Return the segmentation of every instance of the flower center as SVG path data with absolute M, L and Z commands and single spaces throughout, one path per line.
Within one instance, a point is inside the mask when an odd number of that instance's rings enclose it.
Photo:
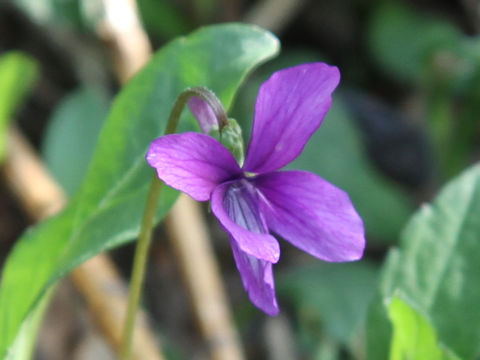
M 260 211 L 260 196 L 257 188 L 246 179 L 242 179 L 231 184 L 226 193 L 224 199 L 224 206 L 229 217 L 238 225 L 250 231 L 257 233 L 268 233 L 268 229 L 264 217 Z

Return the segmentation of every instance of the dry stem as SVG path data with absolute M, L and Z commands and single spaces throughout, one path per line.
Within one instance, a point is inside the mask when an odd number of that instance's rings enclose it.
M 167 230 L 172 240 L 183 274 L 188 286 L 199 325 L 211 351 L 211 358 L 215 360 L 240 360 L 245 358 L 235 329 L 232 324 L 230 313 L 226 299 L 225 291 L 219 275 L 219 270 L 209 238 L 199 205 L 188 196 L 182 195 L 167 216 Z

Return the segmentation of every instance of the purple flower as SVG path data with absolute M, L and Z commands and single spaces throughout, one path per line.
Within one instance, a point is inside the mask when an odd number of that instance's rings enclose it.
M 245 288 L 254 304 L 268 314 L 277 315 L 279 311 L 275 294 L 272 265 L 279 260 L 280 251 L 278 242 L 269 232 L 274 232 L 297 247 L 320 259 L 331 262 L 352 261 L 361 258 L 365 244 L 363 223 L 346 193 L 314 174 L 303 171 L 278 171 L 299 156 L 308 140 L 320 125 L 331 104 L 331 94 L 339 83 L 340 75 L 337 68 L 321 63 L 311 63 L 275 72 L 261 87 L 256 102 L 253 130 L 244 165 L 240 167 L 230 152 L 220 142 L 206 135 L 193 132 L 163 136 L 153 141 L 147 155 L 147 162 L 155 168 L 160 179 L 170 186 L 186 193 L 198 201 L 210 200 L 213 212 L 229 235 L 234 257 Z M 334 156 L 334 154 L 319 154 L 319 156 Z

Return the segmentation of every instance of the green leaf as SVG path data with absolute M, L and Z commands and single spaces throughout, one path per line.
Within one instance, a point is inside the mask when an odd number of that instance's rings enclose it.
M 277 278 L 277 290 L 281 299 L 287 299 L 293 306 L 300 327 L 311 347 L 318 347 L 318 340 L 321 336 L 321 332 L 325 332 L 329 339 L 350 347 L 352 351 L 356 351 L 358 336 L 366 320 L 367 308 L 375 293 L 378 283 L 378 271 L 373 265 L 363 262 L 336 264 L 320 263 L 304 266 L 288 272 L 278 273 Z
M 173 103 L 181 91 L 190 86 L 206 86 L 215 91 L 226 107 L 230 106 L 236 91 L 246 75 L 255 66 L 276 54 L 279 48 L 278 40 L 269 33 L 256 27 L 238 24 L 225 24 L 201 29 L 188 36 L 172 42 L 159 51 L 152 59 L 119 94 L 102 129 L 86 178 L 73 200 L 63 212 L 25 233 L 8 258 L 3 274 L 0 292 L 0 355 L 4 355 L 14 340 L 22 323 L 49 286 L 80 263 L 100 252 L 114 247 L 133 239 L 137 235 L 148 189 L 154 172 L 145 162 L 144 157 L 150 142 L 156 137 L 162 135 Z M 165 187 L 157 213 L 157 221 L 163 217 L 176 199 L 177 192 Z
M 0 163 L 4 157 L 6 133 L 8 129 L 8 124 L 20 103 L 32 88 L 37 77 L 37 66 L 33 59 L 22 53 L 18 52 L 10 52 L 0 57 Z
M 108 112 L 108 101 L 105 94 L 95 88 L 84 87 L 75 91 L 69 95 L 56 107 L 48 124 L 43 142 L 42 152 L 46 165 L 69 196 L 73 195 L 80 185 L 84 177 L 95 147 L 102 124 Z
M 40 328 L 44 315 L 48 308 L 48 305 L 53 295 L 54 295 L 55 287 L 51 287 L 45 295 L 44 295 L 39 303 L 23 323 L 19 333 L 15 340 L 6 357 L 6 360 L 29 360 L 33 358 L 37 337 L 37 333 Z
M 396 294 L 389 305 L 388 313 L 393 325 L 393 335 L 390 353 L 390 360 L 423 360 L 427 359 L 444 360 L 459 360 L 459 358 L 443 349 L 439 346 L 435 331 L 425 316 Z
M 480 195 L 480 165 L 476 165 L 465 171 L 445 187 L 432 205 L 425 205 L 412 219 L 402 235 L 401 248 L 391 253 L 384 269 L 381 284 L 381 294 L 384 300 L 390 298 L 398 291 L 406 296 L 411 304 L 428 318 L 436 333 L 441 344 L 465 360 L 477 358 L 480 354 L 480 288 L 477 283 L 480 276 Z M 385 330 L 376 327 L 381 322 L 377 321 L 369 325 L 369 335 L 377 344 L 373 350 L 378 355 L 374 357 L 369 351 L 369 359 L 376 360 L 385 359 L 387 354 L 376 351 L 381 347 L 385 348 L 375 336 Z

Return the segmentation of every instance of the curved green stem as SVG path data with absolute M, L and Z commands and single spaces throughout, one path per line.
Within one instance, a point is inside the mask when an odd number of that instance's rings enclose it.
M 122 344 L 120 351 L 120 360 L 128 360 L 131 358 L 135 318 L 137 313 L 144 280 L 145 271 L 147 262 L 155 216 L 159 198 L 163 184 L 155 174 L 150 186 L 139 236 L 135 252 L 130 287 L 127 311 L 124 324 Z M 169 117 L 165 135 L 175 133 L 183 109 L 191 97 L 196 96 L 201 98 L 209 104 L 215 113 L 220 129 L 228 123 L 228 119 L 225 111 L 220 101 L 211 90 L 201 87 L 195 87 L 186 90 L 180 94 L 175 103 Z
M 163 183 L 154 175 L 149 191 L 140 233 L 136 247 L 132 272 L 127 311 L 124 327 L 120 357 L 123 360 L 127 360 L 131 358 L 134 325 L 135 319 L 139 304 L 141 292 L 143 285 L 148 253 L 151 242 L 151 235 L 153 228 L 154 219 L 159 197 Z
M 175 103 L 170 115 L 165 133 L 166 134 L 170 134 L 175 132 L 183 109 L 190 98 L 195 96 L 201 98 L 209 104 L 216 116 L 218 123 L 220 129 L 227 125 L 228 125 L 228 117 L 220 101 L 212 91 L 204 87 L 193 87 L 186 90 L 180 94 Z

